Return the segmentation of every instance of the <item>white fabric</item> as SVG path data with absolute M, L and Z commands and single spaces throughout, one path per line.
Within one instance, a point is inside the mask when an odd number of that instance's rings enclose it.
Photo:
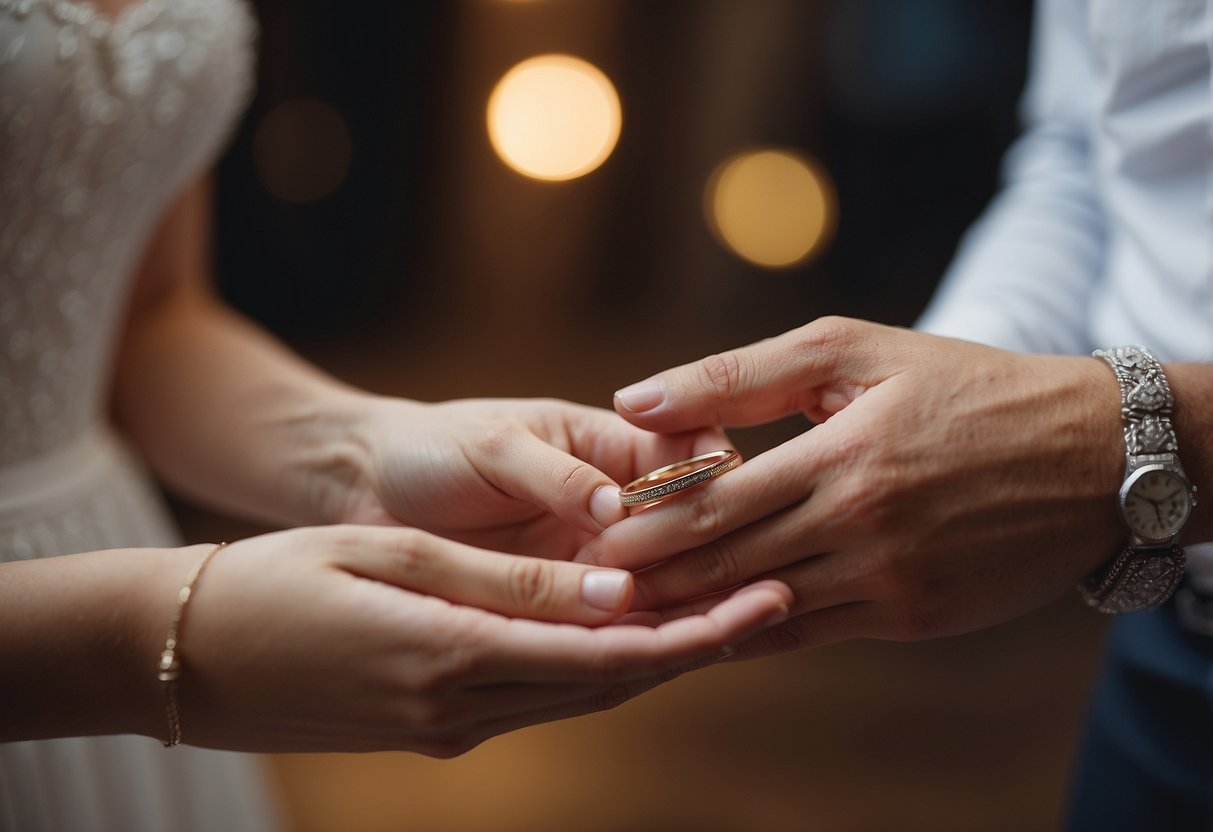
M 1210 237 L 1213 128 L 1210 51 L 1213 46 L 1213 7 L 1205 0 L 1039 0 L 1031 75 L 1024 103 L 1027 127 L 1007 157 L 1005 188 L 963 243 L 957 259 L 918 326 L 926 330 L 1024 351 L 1082 354 L 1101 346 L 1140 342 L 1163 360 L 1213 360 L 1213 250 Z
M 0 561 L 122 546 L 176 545 L 177 535 L 142 468 L 106 423 L 107 384 L 132 277 L 156 223 L 171 200 L 212 162 L 251 89 L 253 23 L 237 0 L 137 0 L 112 19 L 87 4 L 62 0 L 0 0 Z M 167 750 L 150 738 L 119 736 L 0 744 L 0 830 L 150 830 L 265 830 L 278 824 L 255 757 L 184 747 Z
M 1164 361 L 1212 361 L 1213 353 L 1213 4 L 1204 0 L 1038 0 L 1029 84 L 1024 103 L 1027 130 L 1006 157 L 1004 189 L 963 242 L 958 258 L 918 325 L 923 330 L 1021 351 L 1084 354 L 1098 347 L 1140 343 Z M 1213 546 L 1187 546 L 1191 578 L 1213 591 Z

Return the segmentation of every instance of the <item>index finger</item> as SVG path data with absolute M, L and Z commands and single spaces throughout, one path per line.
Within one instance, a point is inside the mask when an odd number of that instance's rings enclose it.
M 615 409 L 632 424 L 665 433 L 709 425 L 737 426 L 759 424 L 801 411 L 819 422 L 887 375 L 886 352 L 881 342 L 895 334 L 894 329 L 870 323 L 839 318 L 823 318 L 768 340 L 718 354 L 663 372 L 616 392 Z

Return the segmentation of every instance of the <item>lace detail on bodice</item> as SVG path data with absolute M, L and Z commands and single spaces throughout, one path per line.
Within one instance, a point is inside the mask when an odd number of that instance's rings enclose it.
M 252 88 L 254 23 L 240 0 L 137 0 L 112 18 L 77 0 L 0 0 L 0 466 L 38 455 L 70 440 L 104 417 L 111 364 L 132 277 L 155 226 L 169 203 L 212 162 Z

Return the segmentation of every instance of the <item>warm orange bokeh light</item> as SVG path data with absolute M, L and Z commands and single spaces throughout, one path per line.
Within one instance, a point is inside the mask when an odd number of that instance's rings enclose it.
M 515 66 L 498 83 L 489 99 L 487 117 L 489 137 L 496 152 L 510 167 L 530 177 L 546 180 L 567 180 L 587 174 L 602 164 L 614 149 L 621 129 L 621 107 L 615 88 L 601 71 L 583 60 L 567 55 L 550 54 L 531 58 Z
M 709 224 L 726 247 L 747 261 L 768 268 L 786 268 L 802 262 L 820 248 L 832 230 L 835 217 L 833 192 L 826 177 L 815 164 L 799 153 L 781 149 L 761 149 L 740 153 L 723 162 L 710 177 L 705 192 L 705 211 Z

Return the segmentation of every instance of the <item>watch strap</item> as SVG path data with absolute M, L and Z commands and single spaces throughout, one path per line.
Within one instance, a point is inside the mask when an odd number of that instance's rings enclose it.
M 1157 607 L 1166 602 L 1178 587 L 1183 577 L 1186 561 L 1185 553 L 1181 547 L 1174 545 L 1156 548 L 1136 548 L 1131 545 L 1126 547 L 1106 568 L 1087 578 L 1079 587 L 1080 594 L 1088 605 L 1105 614 L 1118 614 Z
M 1114 373 L 1120 388 L 1126 455 L 1126 472 L 1132 472 L 1138 464 L 1166 460 L 1165 464 L 1183 476 L 1177 453 L 1178 443 L 1172 420 L 1174 398 L 1160 362 L 1144 347 L 1129 345 L 1093 351 L 1093 356 L 1104 360 Z M 1164 545 L 1139 545 L 1136 537 L 1106 566 L 1082 582 L 1078 588 L 1085 602 L 1102 613 L 1117 614 L 1153 608 L 1165 603 L 1173 594 L 1183 578 L 1186 559 L 1183 549 L 1174 543 L 1177 536 Z
M 1094 351 L 1093 356 L 1103 359 L 1113 371 L 1119 384 L 1126 450 L 1129 456 L 1177 452 L 1178 444 L 1172 421 L 1174 399 L 1160 362 L 1147 350 L 1138 346 L 1123 346 Z

